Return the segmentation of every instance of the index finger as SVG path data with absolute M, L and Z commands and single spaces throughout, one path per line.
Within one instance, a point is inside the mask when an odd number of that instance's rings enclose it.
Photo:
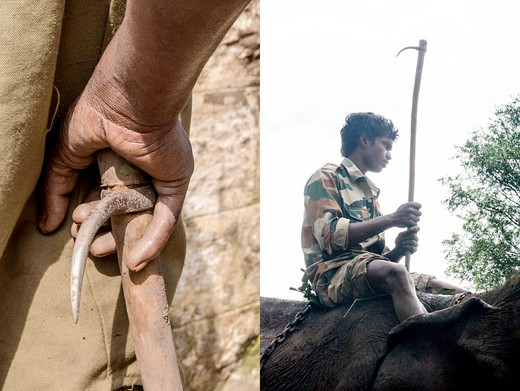
M 42 233 L 46 234 L 52 232 L 57 229 L 65 217 L 69 202 L 69 197 L 79 177 L 79 172 L 69 167 L 65 164 L 57 157 L 53 156 L 46 164 L 39 187 L 39 210 L 38 227 Z

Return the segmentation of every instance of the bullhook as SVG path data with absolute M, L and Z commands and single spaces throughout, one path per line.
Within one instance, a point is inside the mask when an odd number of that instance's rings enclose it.
M 414 201 L 415 177 L 415 165 L 416 143 L 417 117 L 418 100 L 422 74 L 422 70 L 424 61 L 424 56 L 427 50 L 427 40 L 420 40 L 419 46 L 411 46 L 403 48 L 397 53 L 396 57 L 405 50 L 410 49 L 418 50 L 418 55 L 414 86 L 412 103 L 411 120 L 410 154 L 409 167 L 409 184 L 408 201 L 410 202 Z M 410 261 L 411 255 L 408 251 L 405 256 L 405 265 L 408 271 L 410 269 Z
M 90 246 L 98 229 L 110 218 L 112 231 L 115 239 L 127 312 L 138 364 L 144 388 L 148 391 L 179 391 L 183 389 L 173 341 L 173 336 L 170 324 L 169 310 L 159 257 L 152 260 L 140 271 L 132 271 L 128 268 L 127 259 L 132 247 L 142 236 L 152 217 L 151 211 L 155 205 L 156 195 L 149 178 L 146 174 L 110 150 L 97 151 L 97 160 L 101 177 L 102 199 L 82 223 L 75 243 L 71 265 L 70 287 L 73 318 L 74 322 L 78 321 L 83 276 Z

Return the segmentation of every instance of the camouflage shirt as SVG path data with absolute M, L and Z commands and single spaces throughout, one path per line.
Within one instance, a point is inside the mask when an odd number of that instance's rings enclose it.
M 307 274 L 311 281 L 314 279 L 319 262 L 320 272 L 339 266 L 349 260 L 362 253 L 371 252 L 382 254 L 385 249 L 384 242 L 384 232 L 360 243 L 348 246 L 348 225 L 381 216 L 381 212 L 377 198 L 379 194 L 379 190 L 372 181 L 361 172 L 350 159 L 344 158 L 341 165 L 327 164 L 313 174 L 307 182 L 304 192 L 304 200 L 305 208 L 301 239 L 305 262 L 307 267 Z

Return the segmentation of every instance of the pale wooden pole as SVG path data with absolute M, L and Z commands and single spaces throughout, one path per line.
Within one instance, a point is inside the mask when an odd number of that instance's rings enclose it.
M 403 50 L 410 49 L 414 49 L 418 50 L 418 56 L 416 70 L 412 102 L 411 121 L 410 153 L 409 166 L 409 182 L 408 201 L 410 202 L 414 201 L 415 179 L 415 166 L 416 144 L 417 118 L 418 101 L 421 81 L 424 58 L 427 48 L 427 40 L 420 40 L 418 47 L 407 47 L 401 50 L 397 55 L 399 55 Z M 410 269 L 410 263 L 411 255 L 408 251 L 405 256 L 405 265 L 408 271 Z

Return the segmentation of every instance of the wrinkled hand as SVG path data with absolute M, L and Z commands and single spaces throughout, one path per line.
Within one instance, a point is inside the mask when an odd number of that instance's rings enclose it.
M 395 212 L 391 215 L 394 227 L 403 228 L 407 228 L 415 226 L 419 223 L 421 214 L 420 207 L 421 209 L 422 205 L 416 202 L 407 202 L 399 207 Z
M 129 258 L 129 267 L 134 270 L 139 270 L 160 253 L 174 229 L 179 217 L 193 169 L 193 159 L 190 142 L 175 113 L 170 121 L 154 124 L 143 112 L 134 110 L 131 101 L 123 98 L 129 96 L 133 99 L 139 99 L 124 87 L 114 83 L 107 83 L 103 73 L 96 70 L 84 91 L 76 102 L 70 109 L 53 145 L 47 153 L 40 189 L 41 205 L 39 224 L 39 229 L 44 233 L 52 232 L 61 224 L 67 211 L 69 196 L 75 186 L 79 176 L 79 172 L 95 162 L 95 152 L 100 149 L 109 148 L 147 173 L 152 177 L 152 183 L 158 195 L 151 223 Z M 108 236 L 98 237 L 91 248 L 96 255 L 104 255 L 115 251 L 115 243 L 109 233 Z M 75 226 L 73 232 L 86 216 L 94 204 L 90 203 L 79 206 L 74 213 Z M 160 102 L 150 101 L 153 111 L 157 110 Z

